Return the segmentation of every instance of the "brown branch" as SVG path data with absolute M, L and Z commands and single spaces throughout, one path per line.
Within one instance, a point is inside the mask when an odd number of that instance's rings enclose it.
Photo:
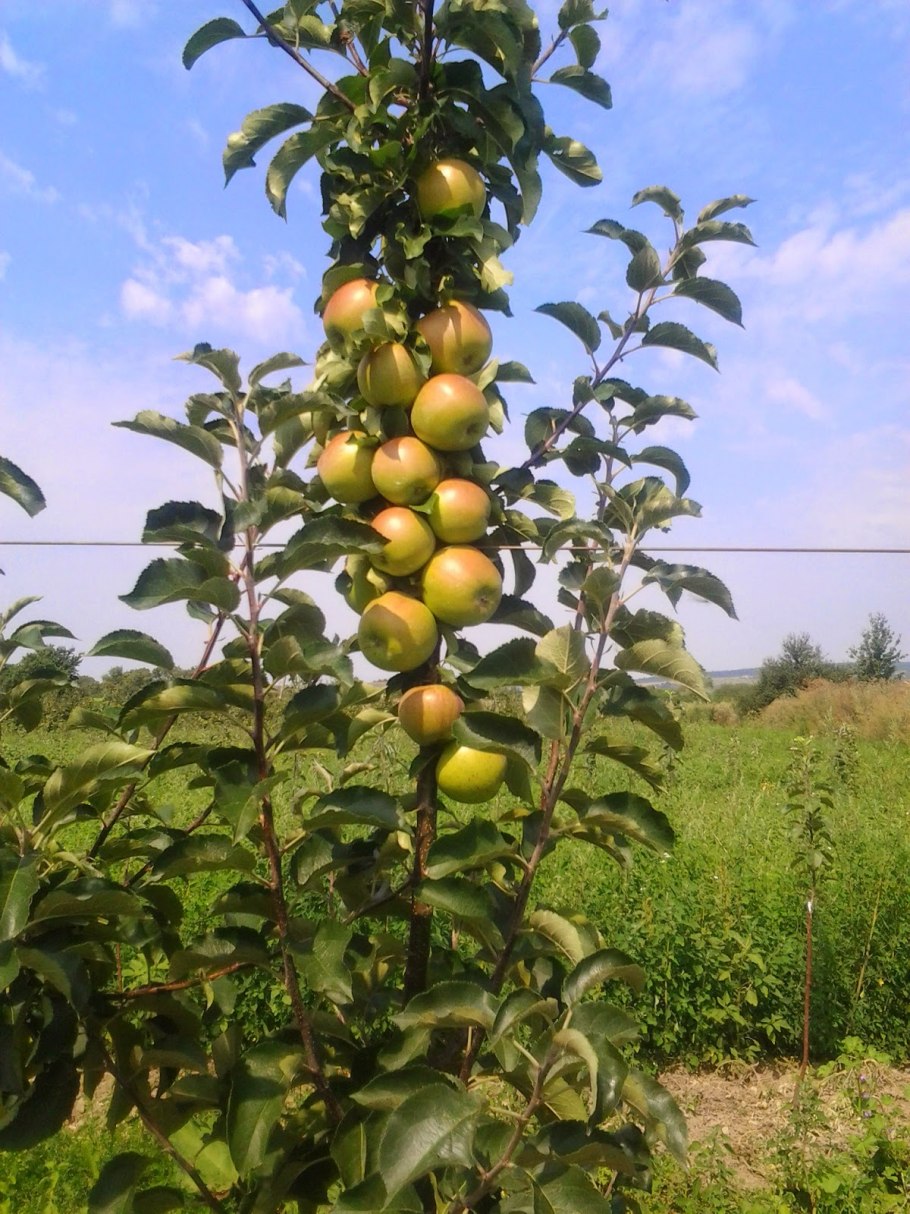
M 141 998 L 147 996 L 186 990 L 218 979 L 245 968 L 251 967 L 254 963 L 250 961 L 239 961 L 227 965 L 210 973 L 185 979 L 124 990 L 117 993 L 117 998 L 127 1000 Z
M 434 759 L 429 758 L 421 771 L 417 783 L 418 802 L 415 835 L 415 851 L 411 882 L 413 887 L 409 936 L 404 984 L 404 997 L 406 1001 L 426 988 L 431 942 L 433 908 L 422 902 L 416 897 L 416 888 L 425 877 L 428 853 L 436 834 L 437 810 L 437 789 Z
M 556 37 L 552 39 L 550 45 L 540 56 L 531 68 L 531 76 L 534 77 L 538 71 L 548 60 L 568 36 L 568 30 L 562 30 Z
M 294 47 L 274 31 L 253 0 L 241 0 L 242 3 L 258 21 L 267 40 L 271 45 L 283 50 L 286 54 L 327 92 L 341 102 L 353 112 L 356 108 L 353 102 L 331 81 L 304 59 Z
M 435 0 L 419 0 L 423 15 L 423 25 L 419 73 L 418 96 L 422 102 L 429 96 L 430 86 L 430 78 L 435 55 L 433 44 L 434 14 Z

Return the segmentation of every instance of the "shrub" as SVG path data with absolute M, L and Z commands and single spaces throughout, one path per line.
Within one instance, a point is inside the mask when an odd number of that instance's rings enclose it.
M 834 734 L 840 726 L 849 725 L 860 739 L 910 743 L 910 684 L 902 682 L 862 682 L 854 681 L 834 683 L 822 679 L 813 681 L 793 696 L 777 700 L 761 712 L 761 722 L 774 728 L 806 734 Z

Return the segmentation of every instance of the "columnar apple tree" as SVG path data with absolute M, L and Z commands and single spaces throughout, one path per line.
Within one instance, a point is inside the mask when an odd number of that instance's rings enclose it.
M 697 510 L 680 455 L 647 439 L 663 418 L 692 418 L 691 406 L 618 377 L 666 346 L 716 365 L 715 350 L 677 319 L 650 319 L 701 305 L 739 324 L 736 294 L 702 273 L 709 241 L 751 241 L 745 226 L 720 217 L 750 200 L 738 195 L 708 204 L 690 227 L 672 190 L 651 186 L 632 200 L 663 212 L 668 251 L 610 218 L 594 223 L 590 240 L 619 242 L 630 254 L 617 320 L 568 301 L 539 306 L 580 340 L 581 371 L 562 402 L 526 417 L 527 456 L 517 468 L 499 464 L 490 434 L 509 424 L 501 387 L 530 377 L 522 363 L 495 359 L 486 312 L 508 312 L 506 253 L 540 203 L 542 156 L 582 187 L 601 179 L 591 151 L 549 128 L 534 89 L 544 79 L 609 109 L 610 89 L 593 69 L 600 45 L 592 0 L 565 0 L 546 43 L 525 0 L 341 0 L 292 0 L 270 14 L 243 0 L 253 22 L 216 18 L 190 38 L 185 66 L 225 40 L 247 38 L 276 74 L 305 72 L 320 88 L 316 107 L 281 101 L 246 117 L 223 154 L 227 179 L 280 137 L 265 173 L 267 198 L 282 216 L 294 174 L 317 161 L 329 261 L 317 306 L 326 332 L 307 387 L 292 384 L 302 360 L 281 352 L 241 374 L 237 354 L 200 343 L 184 358 L 213 375 L 211 389 L 190 396 L 183 420 L 145 411 L 122 426 L 173 443 L 214 470 L 213 502 L 169 502 L 149 512 L 143 538 L 178 550 L 152 560 L 124 601 L 140 610 L 183 600 L 207 636 L 193 677 L 175 677 L 170 653 L 147 633 L 124 629 L 100 639 L 93 653 L 150 662 L 162 676 L 116 711 L 78 710 L 72 723 L 96 738 L 65 767 L 36 757 L 0 767 L 0 1043 L 0 1148 L 23 1148 L 56 1131 L 107 1075 L 109 1123 L 136 1116 L 175 1167 L 173 1184 L 143 1180 L 150 1157 L 134 1152 L 111 1158 L 90 1197 L 91 1210 L 520 1211 L 634 1211 L 656 1140 L 683 1155 L 685 1124 L 668 1094 L 628 1059 L 636 1024 L 615 1000 L 617 983 L 639 988 L 645 976 L 579 909 L 541 903 L 534 880 L 554 849 L 589 847 L 625 865 L 634 844 L 666 853 L 673 830 L 643 790 L 661 790 L 661 769 L 642 741 L 682 747 L 681 727 L 663 691 L 631 677 L 643 671 L 702 693 L 702 674 L 672 617 L 631 602 L 641 591 L 709 599 L 733 614 L 727 589 L 706 570 L 648 556 L 647 537 Z M 355 635 L 338 638 L 309 592 L 321 577 L 361 616 Z M 556 565 L 563 621 L 552 620 L 529 599 L 538 563 Z M 178 777 L 195 793 L 194 810 L 176 814 L 167 802 Z M 505 625 L 504 641 L 479 652 L 473 626 Z M 573 479 L 591 506 L 576 514 Z M 584 787 L 572 764 L 588 755 Z

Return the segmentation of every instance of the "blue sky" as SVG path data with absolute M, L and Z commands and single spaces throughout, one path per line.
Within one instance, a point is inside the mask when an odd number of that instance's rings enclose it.
M 910 6 L 899 0 L 618 0 L 604 25 L 599 69 L 614 88 L 614 110 L 609 114 L 554 86 L 543 94 L 554 128 L 589 143 L 605 172 L 602 186 L 583 192 L 549 169 L 539 219 L 509 255 L 515 319 L 495 322 L 497 355 L 527 362 L 538 384 L 509 394 L 516 432 L 532 407 L 563 403 L 572 378 L 586 369 L 572 338 L 532 309 L 543 301 L 571 299 L 621 315 L 628 304 L 621 247 L 582 232 L 604 216 L 645 228 L 660 248 L 668 238 L 657 208 L 628 209 L 635 190 L 658 182 L 675 188 L 692 216 L 708 200 L 739 191 L 758 199 L 744 214 L 760 247 L 712 246 L 707 273 L 727 280 L 744 300 L 744 332 L 683 301 L 673 315 L 719 346 L 721 375 L 680 355 L 641 355 L 625 374 L 650 389 L 684 395 L 700 415 L 694 426 L 668 425 L 659 437 L 682 451 L 704 518 L 679 524 L 663 542 L 692 545 L 910 547 Z M 40 480 L 50 504 L 34 521 L 0 503 L 0 534 L 9 539 L 137 539 L 148 507 L 211 493 L 203 469 L 178 451 L 110 426 L 146 407 L 178 415 L 185 397 L 205 386 L 201 373 L 171 359 L 201 339 L 238 348 L 247 366 L 273 349 L 290 348 L 310 358 L 322 336 L 312 305 L 326 261 L 315 171 L 304 172 L 292 188 L 286 225 L 264 203 L 261 168 L 242 173 L 224 190 L 219 157 L 226 137 L 249 110 L 279 100 L 316 101 L 312 85 L 295 66 L 260 43 L 219 47 L 187 74 L 180 62 L 180 47 L 196 27 L 217 14 L 250 23 L 237 0 L 59 0 L 52 16 L 29 0 L 4 0 L 0 14 L 0 414 L 3 452 Z M 693 653 L 711 669 L 752 665 L 776 651 L 786 631 L 808 631 L 834 659 L 845 658 L 871 611 L 883 611 L 910 646 L 910 556 L 690 554 L 729 582 L 741 621 L 696 601 L 680 611 Z M 117 602 L 148 558 L 140 549 L 3 548 L 2 599 L 43 593 L 42 611 L 70 626 L 85 647 L 113 627 L 142 627 L 167 641 L 180 662 L 193 662 L 200 638 L 179 607 L 140 616 Z M 489 449 L 505 463 L 519 448 L 505 437 Z M 539 9 L 545 31 L 556 24 L 550 0 Z

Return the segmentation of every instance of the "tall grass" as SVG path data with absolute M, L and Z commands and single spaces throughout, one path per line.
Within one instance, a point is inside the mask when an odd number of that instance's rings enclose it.
M 854 729 L 859 737 L 869 740 L 897 742 L 910 746 L 910 682 L 899 681 L 883 682 L 831 682 L 816 679 L 792 697 L 781 697 L 762 711 L 761 721 L 770 727 L 802 734 L 826 734 L 845 724 Z

